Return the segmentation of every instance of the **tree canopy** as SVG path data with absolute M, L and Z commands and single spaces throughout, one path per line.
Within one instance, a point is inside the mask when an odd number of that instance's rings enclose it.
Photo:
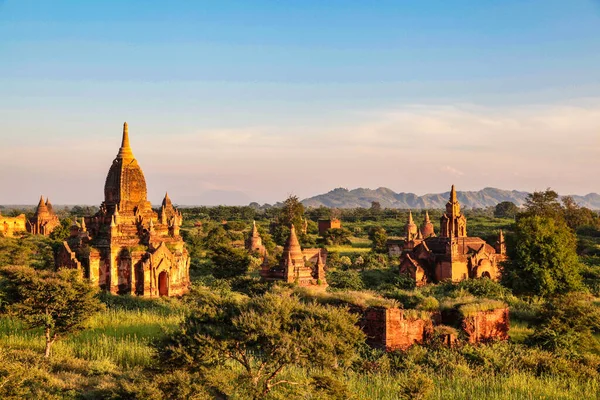
M 7 311 L 23 321 L 31 328 L 43 328 L 46 342 L 45 353 L 46 358 L 50 356 L 51 348 L 55 341 L 70 333 L 83 329 L 85 322 L 95 313 L 104 309 L 104 305 L 96 297 L 97 289 L 82 279 L 80 272 L 75 270 L 61 270 L 57 272 L 45 271 L 37 271 L 30 267 L 16 266 L 0 267 L 1 285 L 3 300 L 8 306 Z
M 209 374 L 212 368 L 237 365 L 243 370 L 243 383 L 247 388 L 249 397 L 262 400 L 273 388 L 283 385 L 295 385 L 294 381 L 280 378 L 280 374 L 292 365 L 321 368 L 336 369 L 347 367 L 357 356 L 357 346 L 364 341 L 364 336 L 356 325 L 357 317 L 342 309 L 304 303 L 289 293 L 270 293 L 250 298 L 216 294 L 207 291 L 197 294 L 197 306 L 181 325 L 180 329 L 156 344 L 162 364 L 167 368 L 203 372 Z
M 512 202 L 508 201 L 503 201 L 495 206 L 494 211 L 494 217 L 499 218 L 514 218 L 520 209 Z
M 580 288 L 581 284 L 580 266 L 576 250 L 577 238 L 562 219 L 554 219 L 550 217 L 534 216 L 526 216 L 519 219 L 515 225 L 514 244 L 508 246 L 510 261 L 505 264 L 503 270 L 503 282 L 517 293 L 534 294 L 543 296 L 569 292 Z

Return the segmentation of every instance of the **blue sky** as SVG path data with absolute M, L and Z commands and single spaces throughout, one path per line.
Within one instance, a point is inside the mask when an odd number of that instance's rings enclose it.
M 58 203 L 101 203 L 104 178 L 119 146 L 122 121 L 129 121 L 132 147 L 147 177 L 150 201 L 158 202 L 166 189 L 179 204 L 275 202 L 292 193 L 304 198 L 337 187 L 389 187 L 396 191 L 423 193 L 446 191 L 453 182 L 459 189 L 476 190 L 488 186 L 526 190 L 553 188 L 564 194 L 598 192 L 600 135 L 600 2 L 596 1 L 277 1 L 57 1 L 0 0 L 0 169 L 0 186 L 17 189 L 0 191 L 0 204 L 34 203 L 41 193 Z

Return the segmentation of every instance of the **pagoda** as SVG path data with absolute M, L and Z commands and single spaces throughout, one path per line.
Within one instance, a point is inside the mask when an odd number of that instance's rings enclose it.
M 182 295 L 188 291 L 190 283 L 189 274 L 190 258 L 180 233 L 182 215 L 173 205 L 171 199 L 166 195 L 158 212 L 153 210 L 147 198 L 147 189 L 144 175 L 130 147 L 128 125 L 124 122 L 121 146 L 109 169 L 104 188 L 104 200 L 97 215 L 83 218 L 80 224 L 72 226 L 70 238 L 64 242 L 55 259 L 57 267 L 63 266 L 80 269 L 85 277 L 102 289 L 115 294 L 127 294 L 150 297 Z

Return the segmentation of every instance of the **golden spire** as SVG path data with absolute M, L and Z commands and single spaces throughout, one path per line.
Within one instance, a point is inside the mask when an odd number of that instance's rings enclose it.
M 452 203 L 456 203 L 457 201 L 457 196 L 454 185 L 452 185 L 451 189 L 450 198 L 450 202 Z
M 133 159 L 134 158 L 130 145 L 128 131 L 128 125 L 126 121 L 123 126 L 123 133 L 121 147 L 117 156 L 117 158 L 129 159 Z

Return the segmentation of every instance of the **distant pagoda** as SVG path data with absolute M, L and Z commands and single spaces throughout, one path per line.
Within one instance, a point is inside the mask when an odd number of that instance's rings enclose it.
M 301 286 L 313 286 L 315 285 L 326 286 L 327 284 L 325 277 L 325 261 L 327 254 L 326 249 L 314 248 L 306 249 L 302 250 L 293 223 L 290 228 L 290 234 L 285 244 L 281 258 L 278 265 L 274 267 L 270 267 L 266 259 L 260 272 L 262 279 L 266 281 L 282 281 L 288 283 L 295 283 Z

